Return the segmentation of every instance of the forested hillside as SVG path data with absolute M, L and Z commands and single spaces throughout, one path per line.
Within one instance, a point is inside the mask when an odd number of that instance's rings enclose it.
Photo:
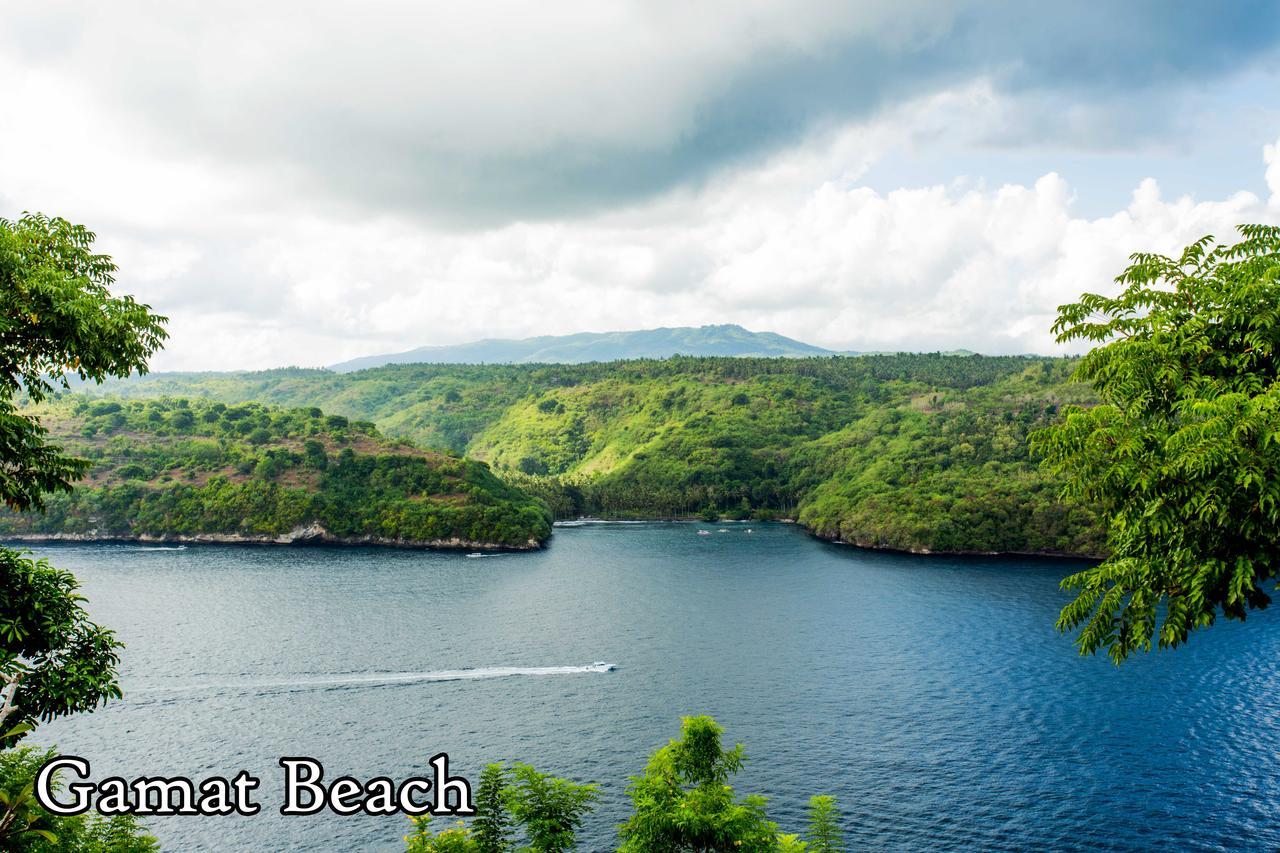
M 312 406 L 377 423 L 382 431 L 422 446 L 486 461 L 502 476 L 544 497 L 560 518 L 580 515 L 794 517 L 822 536 L 873 546 L 914 550 L 1096 554 L 1102 550 L 1102 533 L 1089 509 L 1062 505 L 1054 487 L 1027 454 L 1026 434 L 1054 418 L 1061 403 L 1090 403 L 1088 388 L 1067 381 L 1073 363 L 1034 357 L 904 355 L 804 359 L 680 358 L 577 365 L 396 365 L 348 374 L 298 368 L 243 374 L 161 374 L 113 386 L 109 392 L 135 396 L 198 395 L 230 403 L 254 400 L 290 406 Z
M 0 512 L 0 535 L 46 535 L 172 539 L 367 541 L 394 544 L 465 547 L 534 547 L 550 534 L 550 519 L 539 501 L 497 479 L 484 464 L 388 441 L 369 423 L 323 413 L 317 408 L 287 410 L 253 403 L 239 405 L 171 398 L 146 401 L 95 400 L 73 396 L 40 409 L 40 417 L 59 444 L 94 463 L 89 476 L 71 492 L 51 495 L 45 515 Z

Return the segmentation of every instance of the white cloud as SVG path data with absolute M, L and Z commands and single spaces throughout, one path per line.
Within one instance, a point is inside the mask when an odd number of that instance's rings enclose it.
M 1058 174 L 1046 174 L 1033 184 L 986 187 L 968 182 L 879 193 L 858 185 L 856 166 L 909 130 L 915 119 L 901 113 L 884 126 L 853 128 L 780 155 L 771 162 L 727 176 L 698 192 L 684 192 L 592 220 L 518 224 L 480 232 L 435 231 L 396 216 L 355 223 L 315 215 L 264 220 L 264 230 L 227 250 L 241 256 L 233 266 L 251 278 L 190 294 L 180 288 L 190 256 L 160 244 L 139 255 L 142 277 L 125 265 L 123 282 L 174 316 L 173 339 L 157 368 L 222 368 L 331 363 L 357 355 L 489 337 L 727 322 L 771 330 L 838 349 L 972 349 L 988 352 L 1058 352 L 1049 332 L 1056 306 L 1088 290 L 1107 290 L 1133 250 L 1173 253 L 1207 232 L 1229 240 L 1235 224 L 1280 220 L 1280 210 L 1247 191 L 1218 201 L 1162 198 L 1155 179 L 1142 181 L 1125 208 L 1099 218 L 1075 216 L 1071 188 Z M 929 112 L 971 102 L 963 93 L 949 103 L 922 105 Z M 173 280 L 154 277 L 169 264 Z
M 839 349 L 973 349 L 990 352 L 1056 351 L 1048 331 L 1056 306 L 1088 290 L 1106 289 L 1133 250 L 1173 252 L 1207 232 L 1227 239 L 1237 223 L 1280 219 L 1280 141 L 1264 149 L 1270 204 L 1247 191 L 1217 201 L 1162 197 L 1155 179 L 1141 183 L 1125 207 L 1105 216 L 1079 216 L 1071 184 L 1057 173 L 996 187 L 959 175 L 950 183 L 877 192 L 861 183 L 869 168 L 888 154 L 948 141 L 979 145 L 992 128 L 1016 122 L 1018 102 L 985 77 L 891 105 L 869 121 L 851 121 L 817 130 L 766 158 L 724 167 L 709 178 L 598 212 L 466 230 L 433 226 L 392 204 L 372 212 L 311 191 L 305 171 L 252 158 L 220 158 L 141 129 L 135 114 L 65 72 L 86 58 L 70 46 L 67 63 L 29 62 L 0 50 L 0 77 L 12 87 L 0 101 L 0 216 L 34 208 L 87 223 L 121 264 L 120 286 L 172 317 L 170 346 L 154 360 L 157 369 L 219 369 L 328 364 L 361 355 L 490 337 L 735 322 Z M 626 68 L 646 50 L 643 32 L 614 49 L 619 66 L 605 69 L 621 102 L 596 103 L 589 85 L 546 115 L 536 109 L 574 74 L 589 74 L 601 44 L 558 45 L 552 24 L 527 36 L 541 50 L 567 54 L 480 104 L 447 145 L 484 147 L 490 130 L 516 149 L 526 124 L 530 145 L 595 133 L 662 146 L 678 135 L 703 86 L 717 86 L 716 63 L 734 64 L 752 38 L 795 51 L 823 51 L 823 31 L 813 21 L 877 27 L 879 41 L 896 38 L 879 17 L 844 19 L 838 3 L 796 20 L 763 3 L 724 32 L 709 19 L 671 30 L 697 45 L 667 46 L 673 81 Z M 252 100 L 259 73 L 313 47 L 240 40 L 235 62 L 214 63 L 198 50 L 185 62 L 179 49 L 224 43 L 191 23 L 225 26 L 193 16 L 186 35 L 153 59 L 188 87 L 213 87 L 198 109 L 216 113 L 229 95 Z M 352 121 L 382 123 L 386 138 L 429 105 L 397 102 L 404 89 L 378 90 L 371 80 L 302 79 L 287 80 L 286 91 L 333 85 L 334 104 L 353 106 Z M 448 48 L 448 32 L 469 44 L 485 37 L 457 20 L 429 37 L 443 59 L 469 53 Z M 583 41 L 592 31 L 606 11 L 584 3 Z M 410 44 L 379 31 L 364 36 L 388 40 L 389 64 Z M 98 61 L 130 44 L 107 41 L 85 55 Z M 676 14 L 687 6 L 646 6 L 644 15 Z M 289 110 L 279 91 L 270 91 L 270 109 Z M 85 39 L 102 35 L 92 19 L 81 25 Z M 321 16 L 318 26 L 336 30 L 346 20 Z M 488 74 L 478 60 L 457 73 Z M 177 84 L 163 79 L 135 81 L 153 88 Z M 601 122 L 592 129 L 579 125 L 597 112 Z M 608 14 L 642 14 L 625 5 Z M 151 27 L 180 25 L 162 16 Z
M 1264 159 L 1267 165 L 1266 176 L 1267 185 L 1271 193 L 1270 204 L 1274 207 L 1280 207 L 1280 138 L 1275 143 L 1267 145 L 1264 150 Z

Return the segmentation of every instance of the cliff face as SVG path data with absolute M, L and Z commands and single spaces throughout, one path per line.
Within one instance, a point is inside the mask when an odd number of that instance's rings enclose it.
M 479 550 L 537 548 L 550 534 L 550 515 L 539 501 L 497 479 L 484 464 L 387 441 L 370 425 L 326 416 L 317 409 L 287 410 L 253 404 L 229 407 L 219 403 L 168 399 L 145 402 L 71 400 L 41 410 L 41 418 L 67 450 L 94 462 L 90 476 L 71 493 L 51 496 L 46 513 L 20 515 L 0 510 L 0 537 L 27 540 L 50 539 L 191 542 L 374 544 L 407 547 Z

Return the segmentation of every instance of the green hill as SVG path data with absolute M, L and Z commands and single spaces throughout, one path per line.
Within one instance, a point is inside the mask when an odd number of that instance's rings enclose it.
M 498 475 L 545 498 L 559 516 L 688 517 L 697 514 L 795 518 L 820 536 L 872 546 L 921 551 L 1099 554 L 1103 547 L 1100 527 L 1089 508 L 1059 503 L 1055 486 L 1027 455 L 1026 433 L 1052 419 L 1062 403 L 1089 403 L 1089 389 L 1067 381 L 1073 362 L 1040 358 L 904 354 L 850 358 L 679 358 L 576 365 L 395 365 L 354 373 L 293 369 L 240 374 L 160 374 L 114 386 L 112 392 L 138 396 L 199 395 L 230 402 L 260 400 L 290 406 L 312 406 L 376 422 L 382 431 L 423 446 L 487 461 Z
M 94 400 L 73 397 L 40 409 L 41 418 L 59 444 L 93 462 L 91 473 L 72 493 L 52 495 L 45 515 L 0 512 L 0 536 L 137 539 L 179 541 L 342 542 L 478 549 L 536 547 L 550 534 L 550 518 L 541 502 L 497 479 L 484 464 L 384 440 L 372 424 L 324 414 L 318 408 L 286 410 L 252 403 L 238 405 L 170 398 L 146 401 Z

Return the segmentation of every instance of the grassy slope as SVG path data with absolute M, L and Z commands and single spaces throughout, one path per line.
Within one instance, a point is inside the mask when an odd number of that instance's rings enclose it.
M 439 545 L 529 547 L 549 536 L 549 519 L 541 503 L 498 479 L 482 464 L 387 441 L 369 423 L 350 423 L 346 417 L 322 415 L 319 410 L 287 410 L 253 404 L 235 406 L 182 399 L 95 402 L 72 398 L 40 410 L 41 418 L 55 438 L 69 450 L 95 462 L 90 475 L 73 493 L 52 496 L 46 515 L 0 514 L 0 535 L 64 534 L 128 538 L 218 536 L 263 539 L 286 537 L 299 528 L 319 525 L 326 534 L 310 533 L 311 538 Z
M 1026 451 L 1026 433 L 1054 417 L 1060 404 L 1089 401 L 1088 390 L 1067 381 L 1071 363 L 1033 358 L 902 355 L 853 358 L 781 359 L 682 358 L 602 364 L 501 366 L 401 365 L 343 375 L 295 369 L 228 375 L 161 375 L 116 388 L 131 395 L 198 394 L 229 401 L 257 399 L 289 405 L 320 405 L 328 410 L 375 421 L 386 433 L 490 462 L 498 473 L 544 495 L 561 516 L 580 512 L 640 516 L 692 515 L 711 507 L 722 512 L 793 515 L 820 535 L 876 546 L 915 550 L 1098 553 L 1102 547 L 1099 527 L 1088 509 L 1062 506 Z

